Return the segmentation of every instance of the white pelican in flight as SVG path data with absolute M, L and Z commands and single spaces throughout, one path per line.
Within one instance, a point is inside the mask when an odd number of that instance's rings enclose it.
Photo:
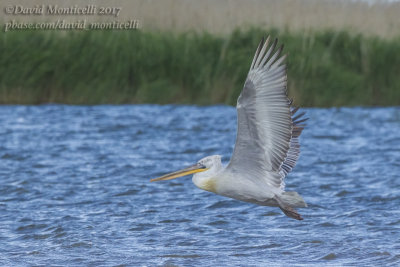
M 283 45 L 275 51 L 277 39 L 269 47 L 269 36 L 266 41 L 262 40 L 257 49 L 242 91 L 237 101 L 237 133 L 235 147 L 229 163 L 224 167 L 221 162 L 221 156 L 217 155 L 205 157 L 192 166 L 151 180 L 152 181 L 169 180 L 194 173 L 192 181 L 198 188 L 238 200 L 265 206 L 279 207 L 287 216 L 302 221 L 301 215 L 293 208 L 299 208 L 307 206 L 302 197 L 296 192 L 284 192 L 284 179 L 296 164 L 300 151 L 299 137 L 304 127 L 303 122 L 307 120 L 302 118 L 304 113 L 294 116 L 298 109 L 292 106 L 292 102 L 287 95 L 287 81 L 286 66 L 284 62 L 286 55 L 280 56 Z

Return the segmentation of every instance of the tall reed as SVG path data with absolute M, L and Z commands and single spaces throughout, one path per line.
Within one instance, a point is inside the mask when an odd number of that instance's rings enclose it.
M 76 32 L 14 31 L 0 34 L 0 103 L 38 104 L 52 102 L 73 104 L 136 103 L 235 104 L 245 79 L 256 47 L 259 41 L 266 31 L 253 28 L 245 31 L 237 30 L 229 35 L 219 36 L 206 33 L 187 32 L 183 33 L 135 31 L 94 31 Z M 273 29 L 266 32 L 285 44 L 284 52 L 289 53 L 288 66 L 289 94 L 294 97 L 296 103 L 307 106 L 400 105 L 400 37 L 388 40 L 351 34 L 344 31 L 295 32 L 280 31 Z

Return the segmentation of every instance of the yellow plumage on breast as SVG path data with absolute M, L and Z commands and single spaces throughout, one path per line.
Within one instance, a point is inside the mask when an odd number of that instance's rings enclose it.
M 211 178 L 207 178 L 209 179 L 204 179 L 201 184 L 200 187 L 201 189 L 211 192 L 216 193 L 216 183 L 215 179 Z

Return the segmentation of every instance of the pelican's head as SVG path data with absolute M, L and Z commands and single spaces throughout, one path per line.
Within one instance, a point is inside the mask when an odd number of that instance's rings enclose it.
M 151 182 L 163 180 L 168 180 L 192 174 L 199 174 L 195 176 L 207 176 L 208 177 L 213 174 L 218 170 L 221 168 L 221 156 L 219 155 L 216 155 L 212 156 L 208 156 L 200 160 L 195 164 L 184 169 L 167 174 L 160 177 L 156 178 L 150 180 Z M 200 175 L 200 172 L 205 172 L 203 173 Z
M 204 176 L 208 176 L 215 173 L 216 172 L 221 169 L 222 164 L 221 163 L 221 156 L 219 155 L 214 155 L 212 156 L 208 156 L 199 160 L 197 164 L 200 164 L 206 167 L 207 168 L 207 172 L 198 175 Z

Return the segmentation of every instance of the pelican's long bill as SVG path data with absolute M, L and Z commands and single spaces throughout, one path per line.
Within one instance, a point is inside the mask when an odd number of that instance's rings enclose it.
M 151 179 L 150 182 L 165 180 L 175 179 L 176 178 L 192 174 L 205 171 L 209 169 L 205 167 L 205 166 L 199 163 L 196 164 L 181 170 L 167 174 L 157 178 Z

